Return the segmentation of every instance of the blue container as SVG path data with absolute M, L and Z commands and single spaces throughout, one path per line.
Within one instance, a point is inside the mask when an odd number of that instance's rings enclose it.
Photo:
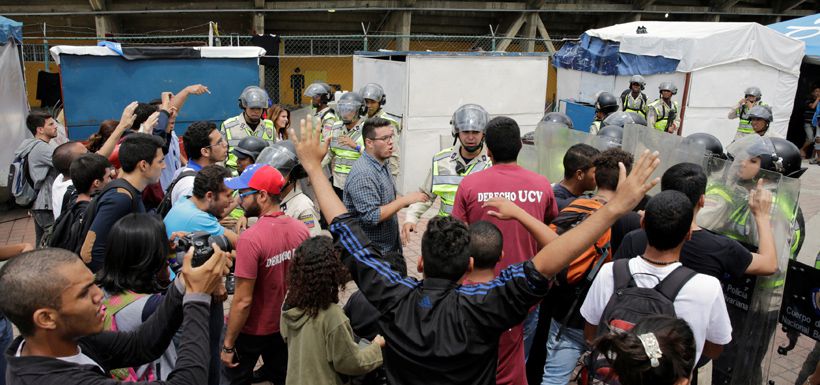
M 580 103 L 570 100 L 562 99 L 560 102 L 560 110 L 570 117 L 573 122 L 574 129 L 585 132 L 589 132 L 589 127 L 595 119 L 595 108 L 587 104 Z

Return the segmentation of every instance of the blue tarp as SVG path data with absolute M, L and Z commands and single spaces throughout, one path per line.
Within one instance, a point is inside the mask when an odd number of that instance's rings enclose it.
M 553 63 L 556 67 L 594 73 L 602 75 L 622 75 L 626 76 L 638 74 L 646 75 L 675 72 L 679 62 L 677 59 L 671 59 L 659 56 L 647 56 L 624 53 L 619 52 L 620 43 L 592 37 L 584 33 L 579 42 L 569 42 L 564 44 L 561 49 L 554 54 Z
M 19 22 L 0 16 L 0 45 L 5 45 L 9 39 L 14 39 L 17 44 L 22 44 L 22 28 L 23 24 Z
M 769 25 L 768 27 L 782 33 L 787 36 L 803 41 L 805 44 L 805 55 L 820 59 L 820 13 L 786 21 Z

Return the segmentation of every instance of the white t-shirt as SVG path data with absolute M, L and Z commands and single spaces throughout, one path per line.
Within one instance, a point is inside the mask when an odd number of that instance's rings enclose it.
M 706 340 L 715 344 L 724 345 L 730 342 L 732 329 L 728 315 L 723 294 L 720 283 L 716 278 L 703 274 L 697 274 L 686 283 L 675 298 L 674 305 L 676 315 L 687 322 L 692 329 L 696 344 L 696 363 L 700 358 Z M 606 306 L 614 290 L 613 263 L 608 263 L 602 266 L 591 287 L 580 310 L 581 315 L 590 324 L 597 325 Z M 629 268 L 638 287 L 653 287 L 681 264 L 677 263 L 666 266 L 653 266 L 638 256 L 629 260 Z
M 62 361 L 74 363 L 78 365 L 91 365 L 95 366 L 99 368 L 101 372 L 105 372 L 101 366 L 87 355 L 83 354 L 80 346 L 78 346 L 78 353 L 75 355 L 64 357 L 55 357 Z M 16 352 L 15 357 L 22 357 L 22 351 L 25 341 L 23 341 L 18 347 Z
M 176 184 L 171 192 L 171 202 L 172 206 L 181 198 L 191 197 L 192 193 L 194 184 L 195 176 L 192 175 L 181 179 Z M 189 171 L 193 171 L 193 169 L 187 166 L 178 169 L 173 178 L 172 181 L 176 179 L 182 172 Z
M 72 180 L 65 181 L 62 174 L 56 175 L 51 191 L 52 206 L 52 210 L 55 220 L 60 216 L 63 200 L 64 195 L 68 187 L 73 184 Z

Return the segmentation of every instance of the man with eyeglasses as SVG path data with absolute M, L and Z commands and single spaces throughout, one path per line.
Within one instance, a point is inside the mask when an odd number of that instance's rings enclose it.
M 190 125 L 183 136 L 184 147 L 189 160 L 186 166 L 178 170 L 173 180 L 165 194 L 171 194 L 171 201 L 172 205 L 182 198 L 191 197 L 194 186 L 194 178 L 197 172 L 205 167 L 226 160 L 228 153 L 227 143 L 212 121 L 197 121 Z
M 397 196 L 395 185 L 389 168 L 388 161 L 394 149 L 394 128 L 388 120 L 376 117 L 367 120 L 362 127 L 365 149 L 362 155 L 353 165 L 344 186 L 344 203 L 351 215 L 359 219 L 362 229 L 375 246 L 385 255 L 402 252 L 397 215 L 398 211 L 414 203 L 428 200 L 428 195 L 418 191 L 402 196 Z M 403 258 L 397 265 L 406 267 Z
M 282 174 L 275 168 L 267 164 L 251 164 L 240 176 L 224 180 L 226 186 L 239 192 L 240 203 L 247 216 L 259 217 L 258 221 L 240 235 L 235 260 L 236 288 L 232 302 L 221 354 L 224 374 L 231 384 L 247 384 L 251 382 L 253 370 L 261 354 L 271 381 L 275 384 L 285 384 L 287 365 L 287 347 L 280 333 L 280 313 L 287 289 L 286 278 L 290 260 L 295 250 L 310 234 L 304 222 L 285 215 L 281 208 L 281 194 L 286 182 Z

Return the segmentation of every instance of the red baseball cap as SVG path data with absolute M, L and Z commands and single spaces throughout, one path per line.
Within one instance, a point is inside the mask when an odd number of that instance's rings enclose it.
M 261 191 L 265 191 L 272 195 L 279 195 L 285 184 L 285 180 L 281 173 L 276 169 L 266 164 L 258 164 L 253 164 L 246 168 L 240 176 L 232 178 L 225 178 L 224 182 L 227 187 L 236 190 L 250 188 Z

